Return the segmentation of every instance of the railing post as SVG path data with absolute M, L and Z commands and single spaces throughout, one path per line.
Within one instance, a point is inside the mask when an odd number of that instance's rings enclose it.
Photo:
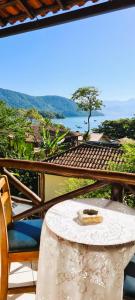
M 118 183 L 113 183 L 112 186 L 111 196 L 111 200 L 119 202 L 123 202 L 124 196 L 124 186 Z
M 44 203 L 45 201 L 45 173 L 40 173 L 39 176 L 39 184 L 38 182 L 39 188 L 39 195 L 41 199 L 41 202 Z

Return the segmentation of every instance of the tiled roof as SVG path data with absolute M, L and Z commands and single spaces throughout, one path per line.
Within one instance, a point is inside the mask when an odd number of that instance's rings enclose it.
M 39 16 L 43 17 L 50 12 L 55 13 L 56 13 L 62 10 L 64 11 L 69 10 L 74 6 L 76 5 L 78 6 L 82 6 L 89 1 L 90 2 L 97 2 L 100 0 L 62 0 L 64 1 L 58 0 L 0 0 L 0 26 L 4 26 L 8 24 L 8 23 L 13 24 L 17 22 L 17 21 L 21 21 L 21 22 L 28 18 L 33 19 Z
M 48 162 L 63 166 L 74 167 L 90 169 L 94 169 L 107 170 L 109 165 L 110 161 L 120 164 L 122 163 L 122 154 L 123 154 L 122 150 L 115 146 L 110 145 L 112 144 L 107 144 L 103 145 L 102 143 L 94 143 L 90 142 L 88 143 L 79 145 L 79 146 L 69 149 L 69 150 L 57 155 L 50 158 L 46 161 Z

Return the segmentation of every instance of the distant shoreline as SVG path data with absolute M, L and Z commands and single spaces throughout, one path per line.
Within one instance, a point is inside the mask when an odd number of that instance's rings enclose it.
M 63 119 L 56 119 L 56 118 L 52 120 L 54 123 L 63 125 L 64 126 L 70 130 L 73 131 L 78 131 L 82 133 L 85 133 L 83 132 L 87 131 L 87 116 L 78 116 L 80 117 L 75 116 L 73 117 L 66 117 Z M 99 125 L 106 120 L 117 120 L 121 118 L 129 118 L 134 117 L 130 113 L 126 115 L 123 114 L 123 115 L 119 117 L 113 113 L 110 112 L 110 114 L 99 116 L 92 116 L 91 119 L 91 129 L 98 128 Z
M 88 115 L 87 114 L 83 114 L 83 113 L 79 115 L 74 115 L 64 116 L 64 115 L 61 117 L 58 116 L 58 117 L 51 118 L 53 119 L 51 120 L 58 119 L 73 118 L 84 117 L 84 118 L 88 118 Z M 94 112 L 96 113 L 92 114 L 92 117 L 102 117 L 105 115 L 102 113 L 98 113 Z

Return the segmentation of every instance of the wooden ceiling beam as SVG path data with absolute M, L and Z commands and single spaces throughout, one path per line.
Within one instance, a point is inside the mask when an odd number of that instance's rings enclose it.
M 0 30 L 0 38 L 27 32 L 41 29 L 66 23 L 79 20 L 86 18 L 104 14 L 107 13 L 113 12 L 118 10 L 130 8 L 135 6 L 135 0 L 111 0 L 113 1 L 108 1 L 103 3 L 92 5 L 84 8 L 71 11 L 62 14 L 58 14 L 54 16 L 46 18 L 46 17 L 42 19 L 35 21 L 8 27 Z
M 60 0 L 56 0 L 56 1 L 61 9 L 64 10 L 64 5 L 62 1 Z
M 25 2 L 22 0 L 17 0 L 17 4 L 18 2 L 20 6 L 25 12 L 30 19 L 33 19 L 35 16 L 30 10 L 27 5 L 26 2 L 25 0 Z
M 5 26 L 6 25 L 5 20 L 6 15 L 0 8 L 0 14 L 2 18 L 0 18 L 0 26 Z
M 11 0 L 9 1 L 4 3 L 0 3 L 0 7 L 1 9 L 6 8 L 6 7 L 15 5 L 16 1 L 17 0 Z
M 2 19 L 0 17 L 0 26 L 4 26 L 5 25 Z M 0 11 L 0 13 L 1 13 L 1 12 Z

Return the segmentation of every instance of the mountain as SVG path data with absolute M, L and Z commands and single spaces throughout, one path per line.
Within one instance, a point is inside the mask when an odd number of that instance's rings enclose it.
M 27 109 L 34 108 L 40 111 L 55 112 L 61 114 L 66 117 L 79 116 L 87 115 L 87 113 L 78 110 L 78 108 L 74 101 L 68 99 L 64 97 L 56 96 L 32 96 L 22 93 L 5 89 L 1 88 L 0 89 L 0 99 L 5 101 L 9 106 L 16 108 L 22 108 Z M 103 114 L 100 112 L 93 112 L 93 115 L 97 116 Z
M 71 100 L 67 98 L 59 96 L 48 96 L 50 95 L 42 96 L 32 96 L 22 93 L 5 89 L 0 88 L 0 99 L 5 101 L 9 106 L 17 108 L 22 108 L 26 109 L 33 108 L 37 109 L 39 111 L 53 112 L 57 113 L 66 117 L 83 116 L 87 115 L 87 113 L 85 112 L 80 111 L 74 101 Z M 135 99 L 133 98 L 126 101 L 121 101 L 117 100 L 111 101 L 104 101 L 104 105 L 105 105 L 102 109 L 102 111 L 94 112 L 93 113 L 94 116 L 98 116 L 102 115 L 107 116 L 105 117 L 110 116 L 110 112 L 111 113 L 112 119 L 122 118 L 126 117 L 130 117 L 134 115 L 135 113 Z
M 104 105 L 105 105 L 102 110 L 102 112 L 105 116 L 109 116 L 111 112 L 112 117 L 117 118 L 132 117 L 135 113 L 135 98 L 124 101 L 115 100 L 113 101 L 104 101 Z

